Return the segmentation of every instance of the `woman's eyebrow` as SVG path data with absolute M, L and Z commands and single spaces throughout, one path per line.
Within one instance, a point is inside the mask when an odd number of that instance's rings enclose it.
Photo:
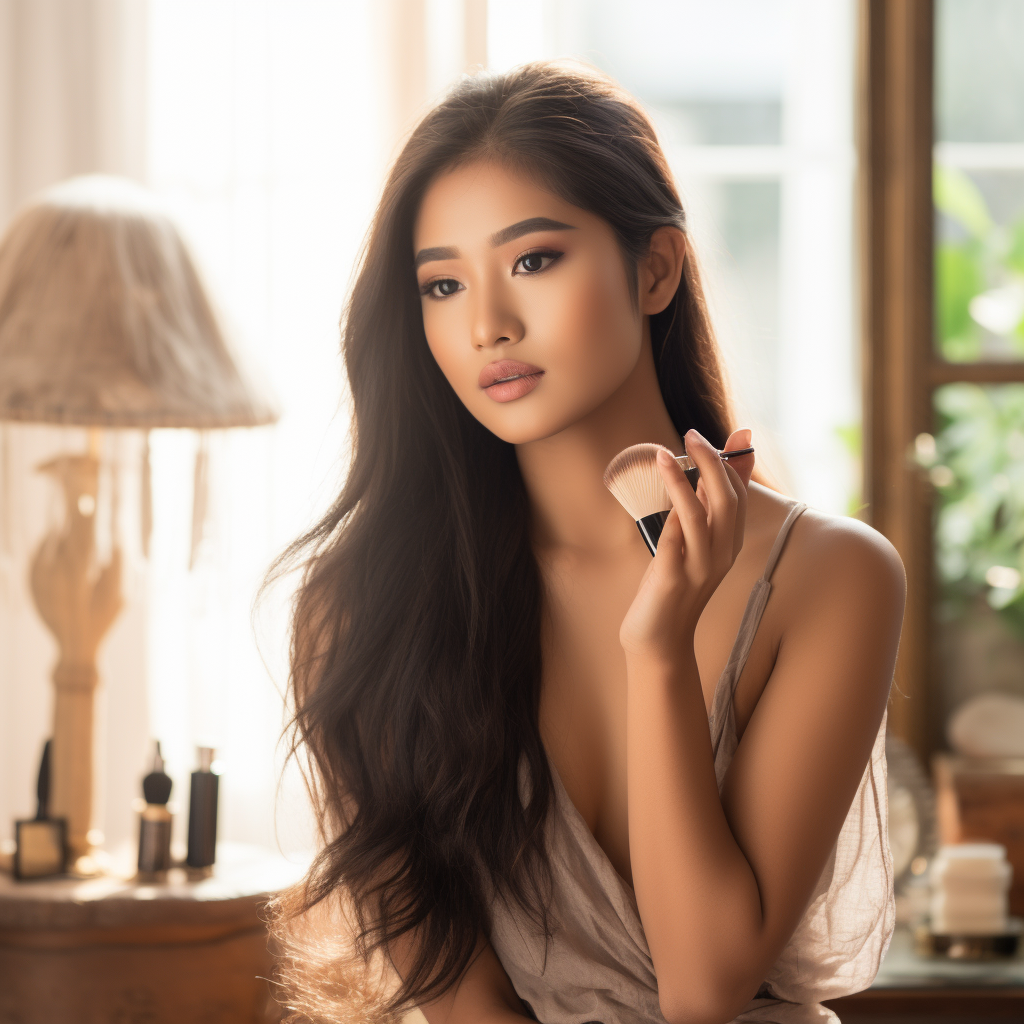
M 417 253 L 415 259 L 415 267 L 419 268 L 422 264 L 433 261 L 440 261 L 444 260 L 457 259 L 461 254 L 459 249 L 453 246 L 436 247 L 424 248 Z
M 498 247 L 529 233 L 542 230 L 575 230 L 574 226 L 543 217 L 535 217 L 520 221 L 495 233 L 491 237 L 491 243 L 493 247 Z
M 495 232 L 490 239 L 492 247 L 498 247 L 527 234 L 542 230 L 575 230 L 575 226 L 544 217 L 536 217 L 526 219 Z M 456 259 L 461 256 L 460 250 L 455 246 L 426 247 L 416 254 L 414 263 L 416 268 L 427 262 Z

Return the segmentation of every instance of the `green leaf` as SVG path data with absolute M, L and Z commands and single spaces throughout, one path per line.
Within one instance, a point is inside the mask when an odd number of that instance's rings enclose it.
M 1024 462 L 1021 458 L 1021 447 L 1024 443 L 1024 384 L 984 385 L 957 383 L 939 387 L 933 395 L 937 419 L 936 442 L 939 456 L 956 474 L 956 486 L 936 490 L 935 553 L 941 604 L 955 619 L 959 605 L 982 597 L 1004 622 L 1024 639 L 1024 585 L 1011 594 L 990 588 L 986 576 L 992 565 L 1015 566 L 1024 572 Z
M 862 455 L 862 426 L 859 421 L 851 424 L 834 427 L 835 434 L 849 455 L 859 459 Z
M 1009 227 L 1009 248 L 1005 259 L 1006 267 L 1024 276 L 1024 218 L 1022 218 Z
M 1024 318 L 1022 318 L 1011 337 L 1014 347 L 1017 351 L 1024 355 Z
M 969 301 L 984 290 L 984 280 L 977 255 L 971 250 L 975 247 L 944 241 L 936 247 L 936 285 L 937 325 L 942 356 L 953 361 L 963 361 L 979 358 L 981 343 L 980 333 L 969 312 Z
M 974 182 L 961 170 L 936 164 L 933 169 L 933 198 L 936 208 L 959 223 L 975 238 L 982 239 L 991 231 L 993 223 L 984 199 Z

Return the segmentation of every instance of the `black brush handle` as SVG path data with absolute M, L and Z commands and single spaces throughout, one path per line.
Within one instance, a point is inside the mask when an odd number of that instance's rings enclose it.
M 655 555 L 658 542 L 670 510 L 653 513 L 636 521 L 638 528 L 651 555 Z

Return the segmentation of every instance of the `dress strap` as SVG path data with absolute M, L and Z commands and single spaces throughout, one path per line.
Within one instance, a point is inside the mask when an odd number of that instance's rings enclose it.
M 734 644 L 724 670 L 716 686 L 709 722 L 715 761 L 716 775 L 720 790 L 727 769 L 737 745 L 733 702 L 736 686 L 750 653 L 753 641 L 771 591 L 771 578 L 793 523 L 808 508 L 805 503 L 797 502 L 792 505 L 778 533 L 770 553 L 762 576 L 755 582 L 748 600 Z
M 791 528 L 795 521 L 807 508 L 806 503 L 798 502 L 792 506 L 779 531 L 770 553 L 761 579 L 769 581 Z

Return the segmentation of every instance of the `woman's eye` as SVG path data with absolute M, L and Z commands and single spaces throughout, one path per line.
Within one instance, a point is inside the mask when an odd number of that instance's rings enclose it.
M 533 274 L 545 269 L 562 254 L 555 252 L 541 252 L 540 251 L 525 254 L 517 259 L 514 268 L 520 267 L 528 274 Z
M 421 290 L 421 294 L 426 295 L 430 295 L 436 298 L 444 298 L 456 293 L 461 287 L 458 281 L 451 279 L 441 279 L 427 283 Z

